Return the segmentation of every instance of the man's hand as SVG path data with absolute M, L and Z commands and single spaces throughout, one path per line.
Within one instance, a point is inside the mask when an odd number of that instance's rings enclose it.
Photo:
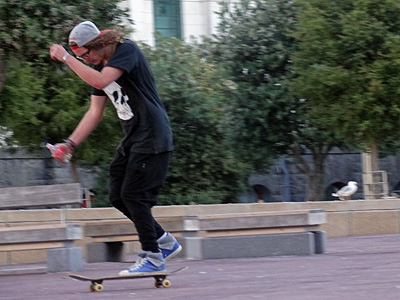
M 50 49 L 50 57 L 51 55 L 52 59 L 62 61 L 62 62 L 64 61 L 63 58 L 67 53 L 67 52 L 62 45 L 57 44 L 53 44 Z
M 69 146 L 65 143 L 58 143 L 54 145 L 48 144 L 45 146 L 50 150 L 52 157 L 63 163 L 69 162 L 72 156 L 72 151 Z

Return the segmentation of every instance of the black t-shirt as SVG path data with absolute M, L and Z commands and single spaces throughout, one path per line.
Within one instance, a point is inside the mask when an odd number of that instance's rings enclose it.
M 156 89 L 155 82 L 147 60 L 138 46 L 133 41 L 125 40 L 119 44 L 106 66 L 118 68 L 124 70 L 123 74 L 119 79 L 112 83 L 102 90 L 92 88 L 92 94 L 100 96 L 107 95 L 110 99 L 115 107 L 122 126 L 125 137 L 120 145 L 125 149 L 128 147 L 132 152 L 143 153 L 159 153 L 173 150 L 172 132 L 170 126 L 169 120 L 164 106 L 160 99 Z M 99 71 L 103 68 L 102 63 L 94 68 Z

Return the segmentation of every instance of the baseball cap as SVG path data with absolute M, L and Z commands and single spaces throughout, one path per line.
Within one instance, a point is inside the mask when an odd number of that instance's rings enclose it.
M 93 22 L 89 21 L 84 21 L 75 26 L 70 33 L 69 38 L 69 42 L 74 42 L 78 45 L 72 48 L 73 50 L 77 48 L 81 47 L 88 43 L 100 35 L 100 31 L 99 30 Z

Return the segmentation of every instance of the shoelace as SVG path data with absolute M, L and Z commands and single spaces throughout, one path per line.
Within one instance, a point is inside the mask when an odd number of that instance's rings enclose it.
M 138 261 L 128 269 L 133 270 L 135 270 L 140 267 L 141 267 L 145 264 L 146 260 L 147 259 L 143 258 L 139 257 Z

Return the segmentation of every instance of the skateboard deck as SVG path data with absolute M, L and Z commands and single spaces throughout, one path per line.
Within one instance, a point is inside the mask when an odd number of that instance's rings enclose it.
M 92 292 L 100 292 L 104 290 L 103 281 L 108 280 L 121 280 L 132 279 L 152 277 L 155 279 L 155 287 L 159 288 L 163 287 L 167 288 L 171 286 L 171 282 L 167 278 L 167 276 L 174 274 L 187 269 L 189 267 L 183 267 L 170 272 L 162 272 L 150 274 L 143 275 L 121 276 L 115 276 L 93 277 L 88 277 L 76 274 L 69 274 L 69 277 L 76 280 L 83 281 L 90 281 L 91 283 L 89 289 Z

